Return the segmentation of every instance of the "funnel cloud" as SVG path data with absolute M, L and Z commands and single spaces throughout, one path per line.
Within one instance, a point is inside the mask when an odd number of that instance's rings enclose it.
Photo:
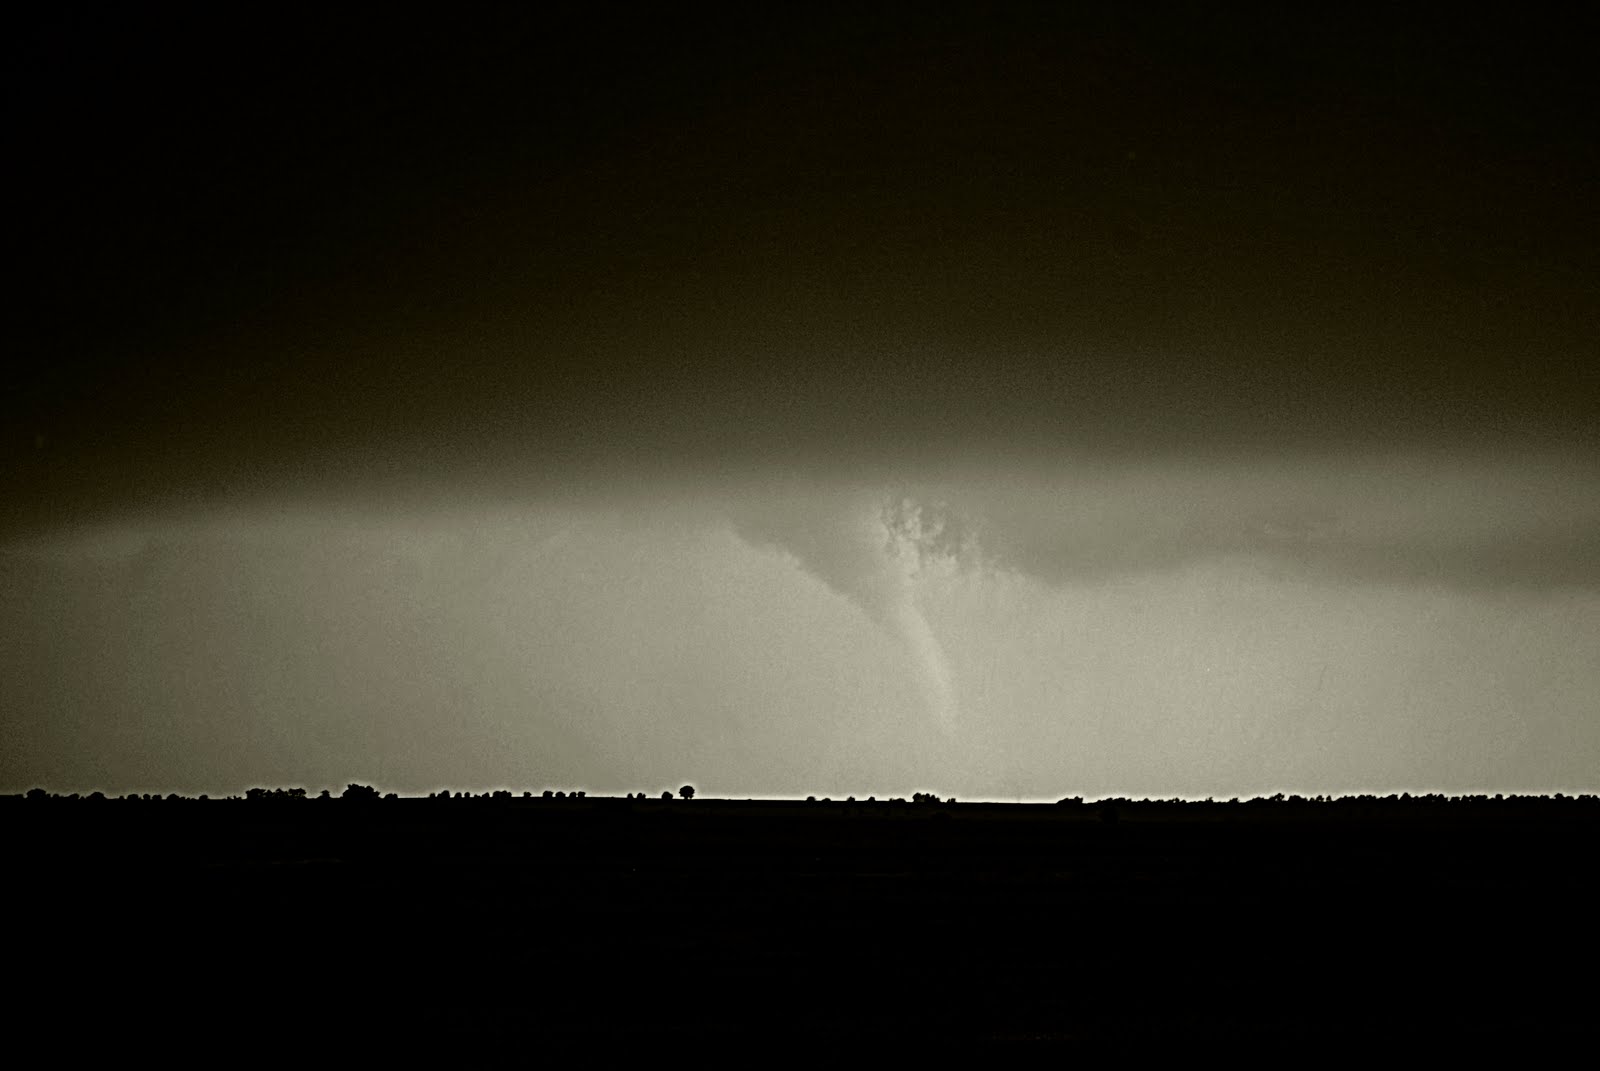
M 915 582 L 919 561 L 911 530 L 895 527 L 889 501 L 865 492 L 809 494 L 803 498 L 744 508 L 733 517 L 734 530 L 750 544 L 786 551 L 802 568 L 859 609 L 872 622 L 895 637 L 902 644 L 927 713 L 941 732 L 954 731 L 958 703 L 948 661 L 918 602 Z

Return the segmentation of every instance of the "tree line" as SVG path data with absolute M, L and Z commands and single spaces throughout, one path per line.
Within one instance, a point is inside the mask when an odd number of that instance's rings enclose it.
M 1110 808 L 1145 807 L 1206 809 L 1219 807 L 1240 808 L 1282 807 L 1353 808 L 1367 806 L 1417 806 L 1557 803 L 1591 805 L 1600 804 L 1600 796 L 1589 794 L 1480 794 L 1408 793 L 1304 796 L 1279 792 L 1269 796 L 1192 799 L 1185 798 L 1065 797 L 1056 801 L 1060 807 Z M 358 783 L 350 783 L 336 796 L 326 787 L 313 797 L 304 787 L 251 788 L 242 794 L 219 797 L 228 800 L 264 801 L 343 800 L 367 803 L 401 798 L 397 793 Z M 588 799 L 586 790 L 543 790 L 538 796 L 524 789 L 520 794 L 504 789 L 480 792 L 440 789 L 417 799 L 490 802 L 535 801 L 564 802 Z M 208 794 L 187 796 L 176 793 L 132 793 L 109 796 L 102 792 L 58 794 L 36 787 L 12 799 L 99 802 L 109 800 L 174 803 L 211 800 Z M 907 804 L 906 797 L 847 797 L 842 801 L 807 795 L 806 803 Z M 674 792 L 664 791 L 656 798 L 643 791 L 620 797 L 630 801 L 693 799 L 697 791 L 687 783 Z M 908 801 L 914 805 L 954 805 L 955 797 L 942 798 L 933 792 L 915 792 Z

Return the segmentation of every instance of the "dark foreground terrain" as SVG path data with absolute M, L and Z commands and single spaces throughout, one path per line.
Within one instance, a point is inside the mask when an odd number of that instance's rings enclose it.
M 307 1060 L 337 1055 L 537 1059 L 548 1055 L 697 1054 L 726 1047 L 758 1065 L 797 1051 L 1045 1046 L 1051 1053 L 1103 1056 L 1248 1050 L 1295 1062 L 1335 1052 L 1355 1056 L 1588 1052 L 1596 1038 L 1593 996 L 1595 886 L 1587 872 L 1600 821 L 1594 800 L 1339 803 L 998 805 L 804 803 L 697 800 L 68 801 L 1 799 L 10 867 L 6 890 L 13 1041 L 30 1036 L 55 1058 L 111 1053 L 224 1063 L 266 1053 Z

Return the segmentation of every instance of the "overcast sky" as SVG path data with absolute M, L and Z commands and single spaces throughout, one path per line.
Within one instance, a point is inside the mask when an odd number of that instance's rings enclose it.
M 21 28 L 4 78 L 15 165 L 12 338 L 0 501 L 0 790 L 233 792 L 257 784 L 657 791 L 691 781 L 706 795 L 950 795 L 977 798 L 1422 790 L 1595 790 L 1600 761 L 1599 166 L 1587 26 L 1540 21 L 1307 21 L 1301 12 L 878 8 L 867 14 L 579 11 L 303 19 L 274 10 L 51 13 Z

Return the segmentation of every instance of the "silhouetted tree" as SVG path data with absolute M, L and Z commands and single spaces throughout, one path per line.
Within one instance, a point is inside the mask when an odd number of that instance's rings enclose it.
M 339 798 L 360 801 L 369 801 L 381 799 L 380 793 L 373 787 L 350 783 Z
M 678 793 L 681 798 L 685 800 L 692 799 L 695 794 L 695 790 L 692 785 L 685 785 L 679 788 Z
M 667 800 L 673 799 L 671 791 L 663 791 L 660 799 Z
M 245 796 L 247 800 L 282 800 L 303 799 L 306 795 L 304 788 L 273 789 L 257 788 L 248 789 Z

